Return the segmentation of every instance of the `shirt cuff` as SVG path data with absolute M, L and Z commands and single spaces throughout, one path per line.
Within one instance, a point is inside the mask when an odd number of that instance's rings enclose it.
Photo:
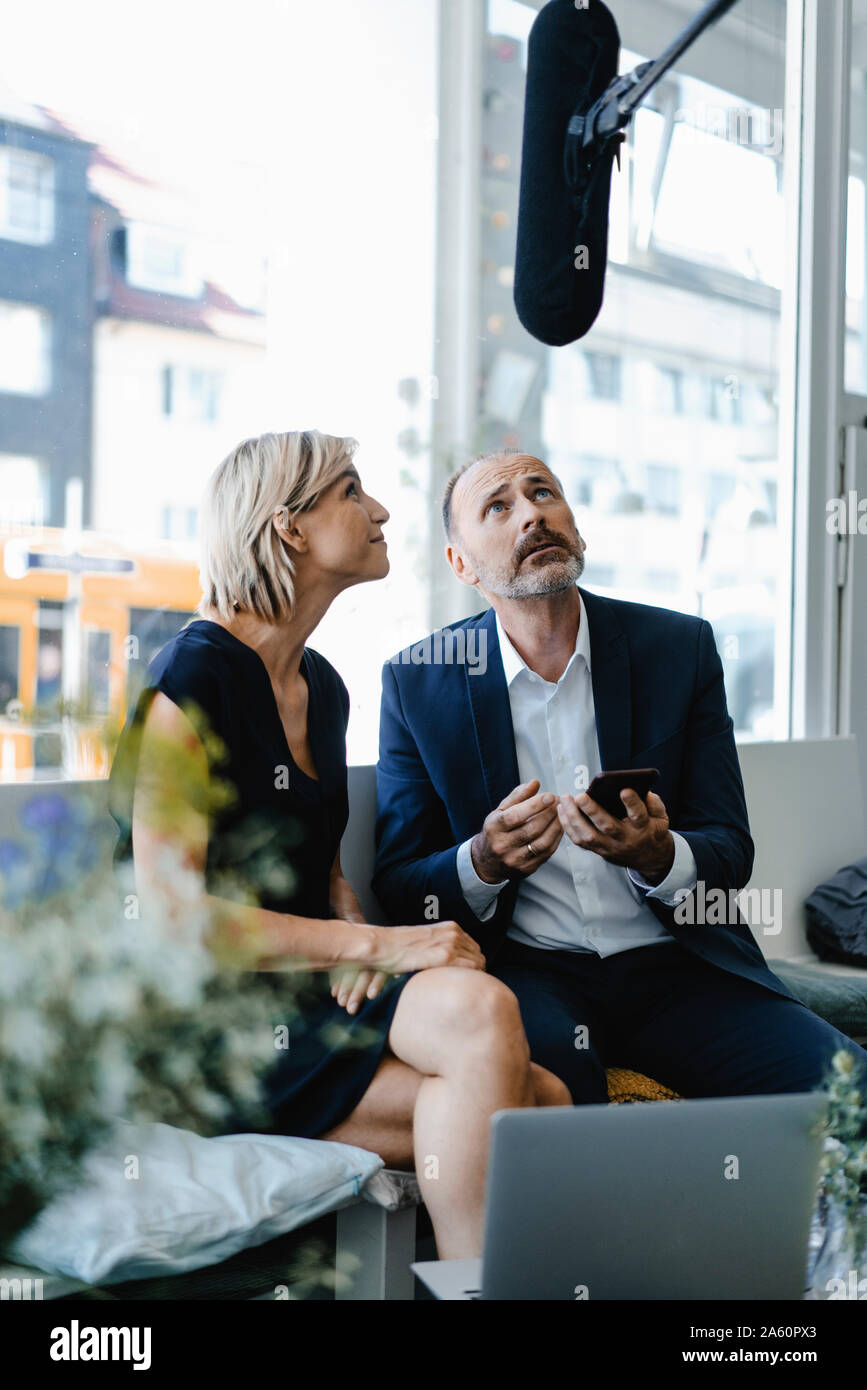
M 508 881 L 507 879 L 494 884 L 490 884 L 480 879 L 472 863 L 471 850 L 472 840 L 468 840 L 458 847 L 456 865 L 457 871 L 464 898 L 478 920 L 487 921 L 493 916 L 496 909 L 498 895 Z
M 674 858 L 670 869 L 664 880 L 656 886 L 650 885 L 642 876 L 632 869 L 627 871 L 633 883 L 645 891 L 647 897 L 657 899 L 667 906 L 677 906 L 682 899 L 683 891 L 692 892 L 697 884 L 697 866 L 691 847 L 684 837 L 676 832 L 671 832 L 674 843 Z

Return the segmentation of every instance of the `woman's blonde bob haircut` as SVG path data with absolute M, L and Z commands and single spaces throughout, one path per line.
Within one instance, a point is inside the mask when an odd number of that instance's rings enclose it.
M 285 508 L 289 518 L 312 508 L 320 496 L 351 463 L 358 444 L 354 438 L 329 436 L 318 431 L 269 433 L 242 441 L 218 466 L 206 486 L 200 513 L 201 560 L 200 578 L 203 595 L 197 613 L 209 608 L 228 621 L 240 611 L 252 613 L 270 624 L 290 618 L 295 602 L 295 571 L 290 552 L 272 523 Z

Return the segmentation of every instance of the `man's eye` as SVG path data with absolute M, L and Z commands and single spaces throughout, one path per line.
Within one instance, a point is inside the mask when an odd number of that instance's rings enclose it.
M 357 486 L 355 482 L 351 482 L 348 487 L 346 494 L 347 496 L 354 492 L 357 493 Z
M 486 510 L 486 515 L 490 512 L 496 507 L 502 507 L 504 504 L 501 502 L 495 502 L 490 504 Z
M 537 497 L 541 493 L 546 493 L 553 496 L 552 490 L 546 487 L 539 487 L 536 491 Z

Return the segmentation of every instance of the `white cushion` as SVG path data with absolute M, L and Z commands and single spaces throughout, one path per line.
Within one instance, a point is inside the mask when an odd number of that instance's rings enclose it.
M 163 1124 L 137 1125 L 121 1121 L 108 1139 L 86 1156 L 79 1185 L 54 1199 L 3 1253 L 18 1263 L 99 1285 L 185 1272 L 220 1262 L 243 1249 L 256 1246 L 353 1201 L 370 1178 L 385 1166 L 381 1157 L 365 1149 L 329 1141 L 260 1134 L 238 1134 L 207 1138 Z
M 385 1168 L 373 1176 L 363 1190 L 362 1195 L 364 1199 L 391 1212 L 401 1211 L 421 1204 L 420 1186 L 415 1172 L 410 1172 Z

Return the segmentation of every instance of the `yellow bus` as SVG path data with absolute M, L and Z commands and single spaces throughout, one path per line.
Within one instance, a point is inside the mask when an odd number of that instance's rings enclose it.
M 201 596 L 197 559 L 166 542 L 135 550 L 126 548 L 115 538 L 84 531 L 74 538 L 59 528 L 0 528 L 0 780 L 25 780 L 36 776 L 106 776 L 110 759 L 105 740 L 106 730 L 121 725 L 150 658 L 191 618 Z

